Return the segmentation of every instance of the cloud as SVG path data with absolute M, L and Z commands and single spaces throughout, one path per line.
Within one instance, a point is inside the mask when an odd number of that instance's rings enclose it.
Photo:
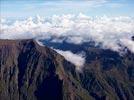
M 129 39 L 121 39 L 122 44 L 134 53 L 134 41 L 133 41 Z
M 82 53 L 80 54 L 75 54 L 70 51 L 64 51 L 56 49 L 53 49 L 56 51 L 60 54 L 65 57 L 66 60 L 72 63 L 76 66 L 76 70 L 81 71 L 82 69 L 83 66 L 84 68 L 85 59 L 84 55 Z
M 91 17 L 80 13 L 79 15 L 69 15 L 71 14 L 59 16 L 55 15 L 49 18 L 42 18 L 38 15 L 36 19 L 31 17 L 25 20 L 20 21 L 16 21 L 12 23 L 7 23 L 9 22 L 5 20 L 7 19 L 1 19 L 3 20 L 0 25 L 0 38 L 3 39 L 20 39 L 29 38 L 44 39 L 48 39 L 52 38 L 52 42 L 60 42 L 65 41 L 71 43 L 77 44 L 81 44 L 84 42 L 95 41 L 97 45 L 98 44 L 102 44 L 102 48 L 110 49 L 115 51 L 119 51 L 124 47 L 126 47 L 133 52 L 134 52 L 133 47 L 134 47 L 133 42 L 134 44 L 134 41 L 131 41 L 131 37 L 134 36 L 134 18 L 130 17 L 109 17 L 105 16 L 101 17 Z
M 41 46 L 46 46 L 40 41 L 38 40 L 34 40 Z

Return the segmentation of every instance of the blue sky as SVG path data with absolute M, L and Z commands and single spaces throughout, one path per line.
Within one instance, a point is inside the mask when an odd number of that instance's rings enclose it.
M 70 14 L 74 14 L 76 15 L 80 13 L 82 13 L 91 16 L 101 16 L 105 15 L 110 16 L 130 16 L 134 17 L 134 0 L 0 0 L 0 13 L 2 18 L 16 19 L 25 18 L 32 16 L 41 15 L 39 16 L 48 17 L 54 15 Z

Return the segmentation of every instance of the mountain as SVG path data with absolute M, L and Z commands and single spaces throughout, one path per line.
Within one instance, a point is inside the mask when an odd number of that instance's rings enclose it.
M 133 100 L 134 96 L 134 54 L 131 52 L 126 48 L 123 53 L 116 52 L 109 49 L 103 49 L 99 46 L 95 46 L 95 42 L 86 42 L 82 44 L 76 44 L 68 43 L 65 41 L 64 41 L 60 43 L 55 42 L 51 42 L 51 40 L 43 41 L 45 40 L 41 41 L 46 45 L 54 48 L 59 49 L 66 51 L 70 51 L 74 53 L 84 52 L 86 56 L 85 58 L 86 60 L 85 64 L 82 70 L 83 70 L 83 72 L 79 74 L 79 77 L 82 87 L 87 90 L 90 95 L 90 96 L 94 97 L 94 99 L 98 100 L 102 99 L 103 100 L 107 99 L 108 100 Z
M 50 44 L 46 46 L 40 46 L 35 40 L 0 40 L 0 98 L 3 100 L 133 100 L 134 96 L 134 54 L 129 51 L 125 54 L 121 55 L 117 52 L 112 51 L 107 49 L 103 49 L 87 44 L 79 45 L 75 45 L 75 50 L 72 46 L 72 44 L 67 44 L 62 46 L 62 44 L 56 45 L 60 50 L 63 46 L 64 50 L 71 48 L 71 52 L 78 52 L 81 50 L 86 53 L 86 62 L 81 72 L 76 71 L 74 65 L 64 59 L 64 57 L 48 47 L 46 47 L 51 45 Z
M 70 63 L 63 58 L 62 56 L 58 54 L 54 51 L 45 46 L 43 47 L 39 45 L 33 40 L 0 40 L 0 98 L 3 100 L 37 100 L 35 99 L 42 100 L 63 100 L 61 99 L 68 100 L 79 100 L 82 94 L 86 94 L 82 88 L 81 87 L 77 88 L 74 86 L 73 81 L 77 81 L 78 80 L 73 78 L 76 77 L 75 66 Z M 83 93 L 79 95 L 79 91 L 83 91 Z

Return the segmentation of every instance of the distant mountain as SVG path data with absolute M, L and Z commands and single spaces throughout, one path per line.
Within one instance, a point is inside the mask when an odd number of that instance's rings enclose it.
M 62 50 L 66 50 L 70 48 L 72 52 L 76 53 L 82 50 L 86 53 L 86 62 L 81 72 L 76 71 L 74 65 L 64 59 L 64 57 L 57 53 L 53 50 L 47 47 L 53 45 L 52 44 L 44 42 L 47 46 L 41 46 L 33 40 L 0 40 L 0 99 L 3 100 L 133 100 L 134 96 L 134 54 L 128 51 L 125 55 L 121 56 L 118 52 L 114 52 L 110 50 L 106 50 L 87 44 L 80 45 L 64 44 L 54 45 L 53 46 Z

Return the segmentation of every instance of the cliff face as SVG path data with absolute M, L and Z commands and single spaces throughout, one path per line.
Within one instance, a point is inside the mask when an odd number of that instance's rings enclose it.
M 68 100 L 79 99 L 78 93 L 74 91 L 78 91 L 72 84 L 71 80 L 73 80 L 73 77 L 76 76 L 75 70 L 73 65 L 68 62 L 61 56 L 54 51 L 46 47 L 42 47 L 38 45 L 35 41 L 31 40 L 1 40 L 0 43 L 0 98 L 3 100 L 37 100 L 35 99 L 41 100 L 45 100 L 43 99 L 50 100 L 61 100 L 63 99 Z
M 67 61 L 60 55 L 51 49 L 45 46 L 43 47 L 39 45 L 33 40 L 0 40 L 0 99 L 3 100 L 96 100 L 133 100 L 134 96 L 134 55 L 130 52 L 123 56 L 120 56 L 117 52 L 91 47 L 85 49 L 86 55 L 86 63 L 83 68 L 82 72 L 77 72 L 74 65 Z

